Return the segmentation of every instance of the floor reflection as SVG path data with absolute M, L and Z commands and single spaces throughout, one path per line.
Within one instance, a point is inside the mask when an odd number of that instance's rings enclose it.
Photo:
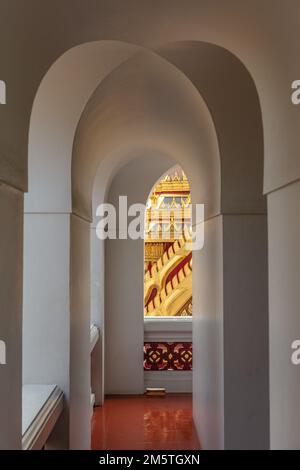
M 132 449 L 161 450 L 183 450 L 200 449 L 192 417 L 192 395 L 168 395 L 164 397 L 154 397 L 149 398 L 144 396 L 126 397 L 107 397 L 104 406 L 95 408 L 92 424 L 92 448 L 97 450 Z

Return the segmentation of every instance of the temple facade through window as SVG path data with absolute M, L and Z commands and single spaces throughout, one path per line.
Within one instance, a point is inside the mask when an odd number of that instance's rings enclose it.
M 144 278 L 144 317 L 188 317 L 192 315 L 192 252 L 190 248 L 192 221 L 191 196 L 189 183 L 184 171 L 177 166 L 166 174 L 162 178 L 154 187 L 148 199 L 147 204 L 145 227 Z

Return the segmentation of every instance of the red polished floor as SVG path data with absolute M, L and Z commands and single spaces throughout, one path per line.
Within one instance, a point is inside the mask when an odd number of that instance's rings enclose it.
M 127 397 L 106 397 L 104 406 L 95 408 L 92 424 L 92 449 L 98 450 L 196 450 L 200 448 L 192 417 L 192 395 L 168 395 L 164 397 L 147 397 L 143 396 Z

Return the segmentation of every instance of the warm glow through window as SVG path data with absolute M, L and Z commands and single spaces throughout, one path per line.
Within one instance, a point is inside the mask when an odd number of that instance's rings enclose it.
M 157 183 L 149 197 L 147 203 L 145 230 L 144 286 L 145 317 L 187 317 L 192 315 L 192 252 L 187 247 L 190 236 L 192 223 L 190 187 L 186 176 L 180 167 L 175 167 L 173 170 L 164 175 L 162 179 Z

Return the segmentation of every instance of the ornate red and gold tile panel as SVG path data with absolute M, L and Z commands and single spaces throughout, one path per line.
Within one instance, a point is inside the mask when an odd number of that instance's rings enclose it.
M 177 371 L 186 370 L 192 370 L 192 342 L 170 342 L 152 343 L 146 342 L 144 345 L 144 371 L 160 371 L 173 370 Z

